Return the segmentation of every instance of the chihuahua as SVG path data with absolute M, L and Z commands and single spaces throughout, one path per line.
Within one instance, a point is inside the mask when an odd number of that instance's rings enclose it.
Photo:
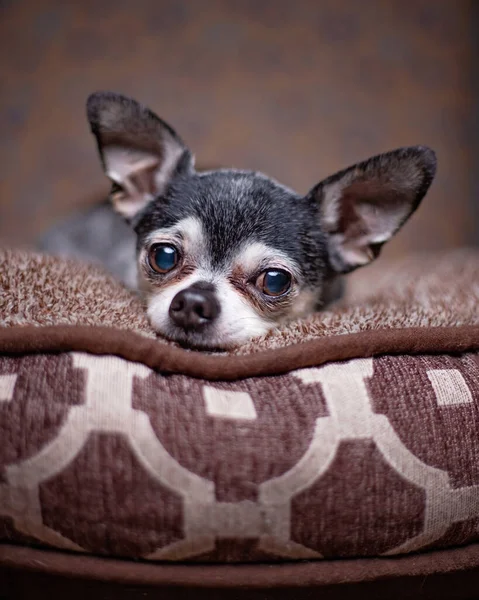
M 99 92 L 88 97 L 87 114 L 105 173 L 112 182 L 110 201 L 115 213 L 106 204 L 96 207 L 86 218 L 46 239 L 44 249 L 91 258 L 95 256 L 131 287 L 135 286 L 144 297 L 150 322 L 157 332 L 185 346 L 203 349 L 228 349 L 294 319 L 304 317 L 329 305 L 341 295 L 342 276 L 371 262 L 417 208 L 433 180 L 436 169 L 436 155 L 429 147 L 417 146 L 402 148 L 373 157 L 339 172 L 316 184 L 305 197 L 259 172 L 228 169 L 196 172 L 193 155 L 174 130 L 149 109 L 129 98 L 111 92 Z

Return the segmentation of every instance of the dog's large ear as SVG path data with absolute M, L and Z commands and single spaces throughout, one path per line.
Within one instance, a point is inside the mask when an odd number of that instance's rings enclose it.
M 368 263 L 377 257 L 383 244 L 393 236 L 417 208 L 425 195 L 434 177 L 436 169 L 436 157 L 434 152 L 426 147 L 417 146 L 400 149 L 377 156 L 346 169 L 322 181 L 307 196 L 319 205 L 321 225 L 328 237 L 330 263 L 333 270 L 339 273 L 346 273 Z
M 127 219 L 131 220 L 154 198 L 163 193 L 171 180 L 177 173 L 192 171 L 194 162 L 191 153 L 172 128 L 147 108 L 129 98 L 109 92 L 96 92 L 89 97 L 87 103 L 87 114 L 91 129 L 96 138 L 100 155 L 105 172 L 114 183 L 111 198 L 115 209 Z

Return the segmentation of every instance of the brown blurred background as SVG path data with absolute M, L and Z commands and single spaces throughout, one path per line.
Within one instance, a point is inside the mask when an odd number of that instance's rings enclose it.
M 1 0 L 0 5 L 1 85 L 0 188 L 0 243 L 30 243 L 53 222 L 108 190 L 85 119 L 84 100 L 92 90 L 109 89 L 129 94 L 148 104 L 179 131 L 196 154 L 198 164 L 260 169 L 304 193 L 324 176 L 366 157 L 402 145 L 421 143 L 436 148 L 439 160 L 438 177 L 419 212 L 389 248 L 389 256 L 413 249 L 433 249 L 471 244 L 478 240 L 479 214 L 475 201 L 478 146 L 476 120 L 479 90 L 477 84 L 477 2 L 462 0 L 187 0 L 83 0 L 74 2 L 55 0 Z

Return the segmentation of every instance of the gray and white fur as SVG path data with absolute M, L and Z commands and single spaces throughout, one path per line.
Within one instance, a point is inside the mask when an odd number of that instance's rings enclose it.
M 113 185 L 109 203 L 99 206 L 53 230 L 42 242 L 44 250 L 103 262 L 110 271 L 144 296 L 151 325 L 161 334 L 191 348 L 222 349 L 238 345 L 292 319 L 303 317 L 328 305 L 338 296 L 343 275 L 376 259 L 383 245 L 394 235 L 418 207 L 437 171 L 435 152 L 424 146 L 405 147 L 368 159 L 321 181 L 304 197 L 261 173 L 230 169 L 196 172 L 191 152 L 173 129 L 147 108 L 129 98 L 109 92 L 97 92 L 88 98 L 87 115 L 97 143 L 103 167 Z

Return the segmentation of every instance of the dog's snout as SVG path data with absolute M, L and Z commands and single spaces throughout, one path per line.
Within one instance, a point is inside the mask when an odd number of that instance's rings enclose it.
M 205 282 L 199 282 L 179 292 L 172 300 L 169 310 L 170 317 L 175 324 L 186 331 L 197 330 L 214 321 L 218 316 L 220 312 L 220 306 L 215 294 L 215 290 L 214 286 Z

